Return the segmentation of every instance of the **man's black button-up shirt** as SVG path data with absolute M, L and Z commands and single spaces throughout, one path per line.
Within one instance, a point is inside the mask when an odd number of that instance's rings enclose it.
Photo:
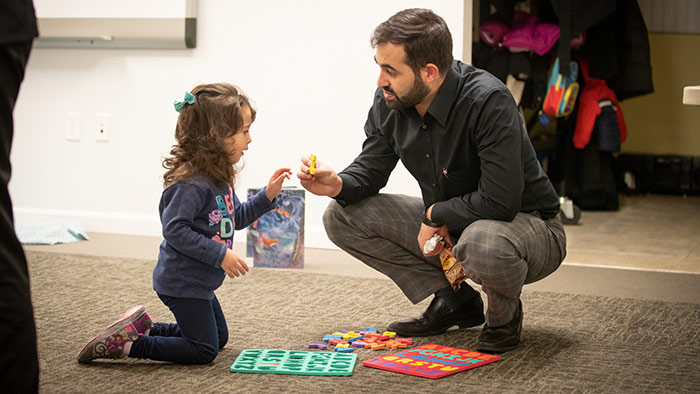
M 426 114 L 421 118 L 415 109 L 395 110 L 387 108 L 381 87 L 377 89 L 365 126 L 366 139 L 361 153 L 348 167 L 339 173 L 344 185 L 336 200 L 342 205 L 351 204 L 379 192 L 386 184 L 399 159 L 418 182 L 425 206 L 434 205 L 431 215 L 433 220 L 447 225 L 450 232 L 459 233 L 476 219 L 511 221 L 518 212 L 537 211 L 545 219 L 555 216 L 559 210 L 559 201 L 552 185 L 539 163 L 511 94 L 500 81 L 485 71 L 454 61 Z

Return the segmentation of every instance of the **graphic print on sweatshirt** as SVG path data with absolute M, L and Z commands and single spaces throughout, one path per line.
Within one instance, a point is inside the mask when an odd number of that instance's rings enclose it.
M 226 245 L 228 249 L 232 249 L 233 244 L 232 244 L 235 227 L 234 212 L 234 203 L 233 192 L 230 188 L 230 193 L 223 196 L 219 195 L 216 196 L 216 201 L 218 208 L 209 213 L 209 226 L 211 227 L 219 225 L 219 230 L 212 238 L 213 240 Z

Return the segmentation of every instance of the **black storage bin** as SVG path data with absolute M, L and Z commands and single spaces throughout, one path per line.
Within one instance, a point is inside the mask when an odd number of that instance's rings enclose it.
M 700 194 L 700 157 L 667 155 L 620 154 L 617 159 L 616 168 L 616 174 L 618 190 L 629 194 L 640 193 L 680 194 Z
M 677 156 L 656 156 L 654 162 L 654 170 L 651 191 L 657 193 L 680 194 L 691 194 L 693 157 Z
M 627 194 L 643 194 L 647 193 L 651 190 L 651 186 L 654 170 L 654 156 L 637 154 L 621 154 L 617 156 L 616 165 L 616 177 L 619 192 L 623 192 Z

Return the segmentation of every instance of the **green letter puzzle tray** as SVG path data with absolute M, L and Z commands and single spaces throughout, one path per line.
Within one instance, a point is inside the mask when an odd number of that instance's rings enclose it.
M 257 373 L 292 374 L 303 375 L 351 375 L 358 355 L 354 354 L 331 352 L 301 351 L 270 349 L 246 349 L 238 356 L 230 368 L 230 372 Z

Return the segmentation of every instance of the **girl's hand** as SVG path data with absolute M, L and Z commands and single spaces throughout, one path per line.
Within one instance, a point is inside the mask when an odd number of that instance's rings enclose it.
M 291 175 L 291 168 L 280 168 L 274 172 L 269 181 L 266 190 L 266 194 L 269 200 L 273 201 L 276 196 L 280 193 L 283 183 L 285 179 L 290 179 Z
M 249 268 L 243 259 L 236 255 L 231 249 L 227 249 L 223 260 L 221 266 L 222 268 L 231 278 L 238 277 L 244 274 L 249 271 Z
M 302 186 L 307 190 L 315 195 L 324 196 L 335 197 L 341 192 L 343 184 L 342 180 L 332 168 L 317 160 L 315 163 L 315 174 L 310 174 L 309 168 L 311 160 L 309 156 L 305 156 L 300 159 L 302 163 L 297 175 Z

